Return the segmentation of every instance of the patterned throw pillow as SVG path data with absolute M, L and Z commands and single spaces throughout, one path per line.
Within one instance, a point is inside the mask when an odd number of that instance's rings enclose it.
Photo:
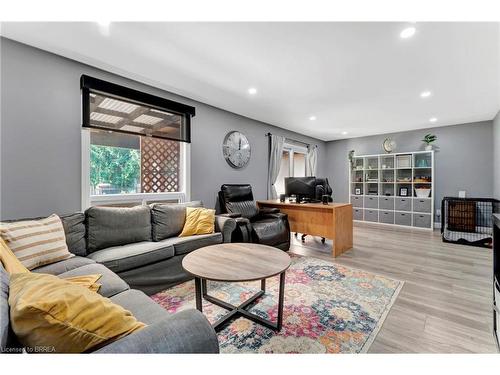
M 57 262 L 75 256 L 69 252 L 66 243 L 65 234 L 61 220 L 57 215 L 54 214 L 44 219 L 36 220 L 21 221 L 9 223 L 0 223 L 0 235 L 5 241 L 10 249 L 24 266 L 30 270 L 48 264 Z

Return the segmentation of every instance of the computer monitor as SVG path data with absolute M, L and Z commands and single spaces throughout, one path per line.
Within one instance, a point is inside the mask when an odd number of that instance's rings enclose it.
M 303 201 L 315 201 L 316 177 L 285 177 L 285 195 L 289 197 L 293 195 L 297 196 L 297 202 L 299 203 Z

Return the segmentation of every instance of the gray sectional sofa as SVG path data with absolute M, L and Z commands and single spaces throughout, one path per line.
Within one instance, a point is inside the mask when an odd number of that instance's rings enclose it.
M 226 242 L 231 242 L 238 225 L 237 219 L 222 215 L 216 215 L 215 226 L 215 233 L 211 234 L 182 237 L 178 237 L 184 225 L 186 208 L 202 206 L 200 201 L 178 204 L 156 204 L 123 208 L 115 207 L 91 207 L 84 212 L 60 216 L 64 227 L 68 249 L 74 254 L 105 266 L 126 281 L 129 286 L 150 295 L 188 280 L 192 277 L 182 269 L 182 259 L 190 252 L 201 247 Z
M 98 292 L 131 312 L 138 320 L 147 324 L 146 328 L 118 340 L 98 349 L 94 353 L 219 353 L 219 347 L 217 337 L 212 327 L 202 313 L 194 309 L 185 310 L 175 314 L 170 314 L 141 291 L 132 289 L 121 278 L 101 264 L 95 263 L 92 259 L 81 257 L 75 257 L 54 264 L 38 268 L 35 272 L 49 273 L 64 277 L 93 274 L 103 274 L 99 282 L 102 286 Z M 0 264 L 0 353 L 20 353 L 22 348 L 10 326 L 8 298 L 9 292 L 9 276 Z
M 177 237 L 183 228 L 187 206 L 201 206 L 199 201 L 184 204 L 158 204 L 128 208 L 91 207 L 86 212 L 61 216 L 66 236 L 67 248 L 76 256 L 66 260 L 37 268 L 33 272 L 47 273 L 65 277 L 92 274 L 102 274 L 99 293 L 132 312 L 137 319 L 145 323 L 148 327 L 98 350 L 104 353 L 217 353 L 219 349 L 216 335 L 206 318 L 196 310 L 188 310 L 171 315 L 147 296 L 192 278 L 183 269 L 181 263 L 184 256 L 197 248 L 223 242 L 230 242 L 238 225 L 235 219 L 225 216 L 216 216 L 215 233 L 188 237 Z M 0 264 L 1 280 L 0 309 L 0 348 L 15 348 L 19 346 L 9 326 L 8 309 L 8 275 Z

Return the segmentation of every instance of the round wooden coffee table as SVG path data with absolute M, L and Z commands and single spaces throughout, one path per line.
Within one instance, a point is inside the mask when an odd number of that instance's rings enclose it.
M 200 248 L 190 253 L 183 258 L 182 265 L 184 269 L 195 277 L 196 308 L 202 312 L 202 298 L 229 311 L 230 312 L 213 324 L 213 328 L 218 332 L 229 321 L 241 316 L 276 331 L 281 331 L 282 325 L 285 279 L 285 272 L 289 268 L 291 260 L 287 253 L 274 247 L 250 243 L 227 243 Z M 237 306 L 233 305 L 209 295 L 207 291 L 207 280 L 227 282 L 261 281 L 261 290 L 249 299 Z M 248 311 L 249 307 L 259 298 L 265 294 L 266 278 L 280 274 L 277 323 L 264 319 Z

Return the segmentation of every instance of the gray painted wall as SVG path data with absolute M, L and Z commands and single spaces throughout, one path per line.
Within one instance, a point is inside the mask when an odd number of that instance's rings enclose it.
M 421 140 L 425 134 L 430 133 L 437 135 L 435 159 L 435 208 L 440 208 L 440 202 L 444 196 L 457 196 L 459 190 L 465 190 L 468 197 L 492 197 L 493 191 L 493 127 L 492 121 L 481 122 L 390 134 L 380 135 L 328 142 L 326 160 L 327 175 L 334 190 L 334 196 L 336 201 L 348 201 L 348 152 L 354 148 L 356 155 L 383 153 L 382 143 L 385 138 L 392 137 L 397 143 L 397 152 L 402 152 L 422 150 L 423 146 Z
M 2 38 L 1 43 L 1 128 L 0 217 L 4 219 L 73 212 L 80 209 L 81 195 L 81 156 L 80 75 L 86 74 L 107 80 L 139 90 L 195 106 L 197 114 L 192 123 L 191 166 L 191 199 L 202 199 L 207 207 L 213 207 L 215 203 L 215 194 L 222 183 L 251 183 L 257 199 L 266 198 L 268 141 L 264 134 L 268 132 L 319 145 L 318 175 L 325 173 L 324 162 L 326 154 L 324 142 L 256 121 L 94 68 L 56 55 Z M 224 135 L 230 130 L 241 130 L 246 134 L 252 144 L 252 156 L 249 165 L 243 170 L 233 170 L 223 159 L 221 145 Z
M 496 116 L 493 122 L 493 131 L 494 153 L 494 158 L 493 156 L 494 163 L 493 168 L 494 166 L 494 185 L 493 194 L 496 199 L 500 199 L 500 110 Z

